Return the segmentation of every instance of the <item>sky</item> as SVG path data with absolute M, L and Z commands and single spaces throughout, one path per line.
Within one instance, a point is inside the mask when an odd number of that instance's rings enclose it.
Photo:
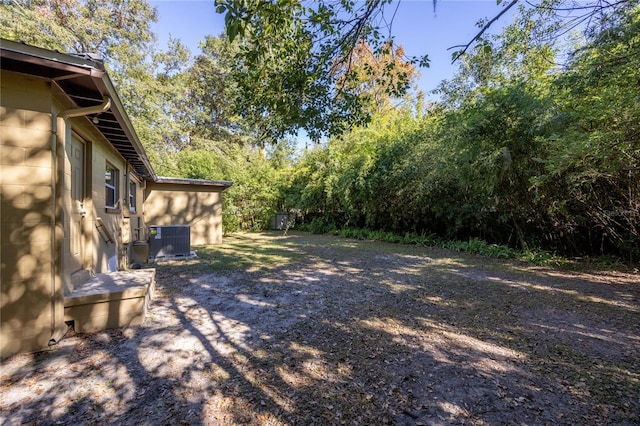
M 493 0 L 439 0 L 434 13 L 432 0 L 401 0 L 393 24 L 392 32 L 397 43 L 403 45 L 408 56 L 430 55 L 430 68 L 421 69 L 421 76 L 417 86 L 426 93 L 436 88 L 441 80 L 451 78 L 455 72 L 457 66 L 451 64 L 452 50 L 446 50 L 453 46 L 468 43 L 478 32 L 477 21 L 483 18 L 493 18 L 502 8 Z M 181 40 L 196 55 L 199 51 L 198 44 L 207 35 L 220 35 L 224 30 L 224 16 L 215 12 L 214 0 L 157 0 L 149 2 L 158 9 L 159 21 L 151 27 L 157 35 L 160 47 L 166 47 L 166 43 L 170 35 Z M 512 15 L 510 10 L 490 31 L 494 33 L 512 21 Z

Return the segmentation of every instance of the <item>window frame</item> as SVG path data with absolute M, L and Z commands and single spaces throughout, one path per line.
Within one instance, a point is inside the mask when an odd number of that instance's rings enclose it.
M 117 212 L 120 210 L 117 206 L 119 199 L 119 170 L 114 166 L 107 161 L 105 169 L 105 207 L 108 212 Z M 111 178 L 107 180 L 107 173 L 111 172 Z M 109 191 L 112 191 L 113 195 L 111 200 L 109 196 Z
M 136 213 L 137 209 L 137 184 L 134 179 L 130 179 L 129 182 L 129 204 L 128 208 L 131 213 Z

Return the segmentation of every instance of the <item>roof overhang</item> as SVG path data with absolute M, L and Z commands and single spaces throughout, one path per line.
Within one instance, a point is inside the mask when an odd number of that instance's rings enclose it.
M 192 185 L 199 186 L 211 186 L 215 187 L 222 188 L 222 191 L 233 185 L 232 181 L 211 180 L 199 179 L 178 178 L 166 177 L 157 177 L 154 183 L 163 184 Z
M 75 56 L 11 41 L 0 39 L 0 64 L 2 69 L 49 79 L 59 87 L 74 104 L 76 108 L 83 108 L 101 104 L 105 96 L 111 98 L 111 107 L 99 115 L 97 124 L 91 123 L 126 160 L 140 177 L 152 181 L 157 178 L 131 123 L 120 98 L 102 63 L 85 55 Z

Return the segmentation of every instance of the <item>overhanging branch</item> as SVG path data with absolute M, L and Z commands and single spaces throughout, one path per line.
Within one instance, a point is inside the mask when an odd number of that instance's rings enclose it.
M 458 45 L 450 47 L 446 50 L 449 50 L 462 47 L 463 49 L 453 58 L 452 63 L 455 63 L 471 46 L 475 42 L 480 39 L 480 38 L 490 27 L 494 23 L 511 8 L 518 3 L 519 0 L 512 0 L 502 11 L 484 25 L 479 32 L 475 35 L 471 41 L 464 45 Z

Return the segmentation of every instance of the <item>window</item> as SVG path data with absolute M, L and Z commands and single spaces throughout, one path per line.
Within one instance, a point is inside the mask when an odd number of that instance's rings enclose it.
M 132 181 L 130 181 L 129 186 L 129 208 L 130 212 L 135 213 L 136 211 L 136 183 Z
M 105 180 L 105 207 L 109 209 L 115 209 L 118 199 L 118 170 L 109 164 L 106 165 Z

